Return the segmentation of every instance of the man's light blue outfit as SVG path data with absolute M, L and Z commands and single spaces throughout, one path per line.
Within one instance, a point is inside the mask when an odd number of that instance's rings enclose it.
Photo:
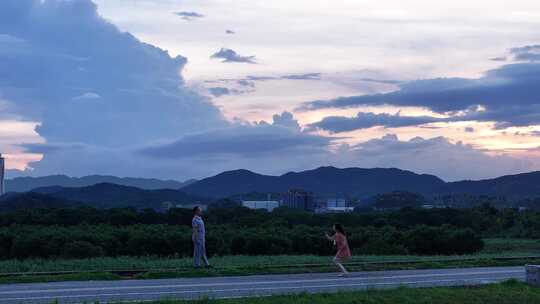
M 193 217 L 192 224 L 193 232 L 192 239 L 194 247 L 193 262 L 195 267 L 201 267 L 201 259 L 205 266 L 210 266 L 206 255 L 205 240 L 205 227 L 204 222 L 200 216 L 196 215 Z

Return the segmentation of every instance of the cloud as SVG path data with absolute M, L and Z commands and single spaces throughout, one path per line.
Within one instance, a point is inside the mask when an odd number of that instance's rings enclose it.
M 371 128 L 377 126 L 382 126 L 388 128 L 392 128 L 421 125 L 431 123 L 445 121 L 445 118 L 439 118 L 428 116 L 403 116 L 398 113 L 394 115 L 385 113 L 379 114 L 368 112 L 360 112 L 354 117 L 332 116 L 324 118 L 320 121 L 309 125 L 310 128 L 320 129 L 328 131 L 332 133 L 346 132 L 355 130 Z
M 234 50 L 226 48 L 221 48 L 220 50 L 212 55 L 211 58 L 218 59 L 223 59 L 222 62 L 227 63 L 245 63 L 256 64 L 255 57 L 256 56 L 242 56 L 235 52 Z
M 207 98 L 190 90 L 180 75 L 188 59 L 181 56 L 171 57 L 167 51 L 142 42 L 132 35 L 124 32 L 99 16 L 95 6 L 90 0 L 2 0 L 0 4 L 0 72 L 0 86 L 2 111 L 26 121 L 36 122 L 43 144 L 30 144 L 26 141 L 19 141 L 26 151 L 44 154 L 43 160 L 32 164 L 35 169 L 24 174 L 39 175 L 62 173 L 77 176 L 92 174 L 107 174 L 127 176 L 148 176 L 179 179 L 212 175 L 229 169 L 246 168 L 269 174 L 277 174 L 292 170 L 303 170 L 323 165 L 400 167 L 439 173 L 444 177 L 467 176 L 489 176 L 512 167 L 496 158 L 489 157 L 471 147 L 461 145 L 462 152 L 452 152 L 456 144 L 441 142 L 435 150 L 428 144 L 418 145 L 416 149 L 426 148 L 419 153 L 435 164 L 432 169 L 426 164 L 410 161 L 411 149 L 386 150 L 384 145 L 372 141 L 351 147 L 345 145 L 336 150 L 340 138 L 318 135 L 302 129 L 292 114 L 287 112 L 273 116 L 272 122 L 249 123 L 240 121 L 227 122 L 217 107 Z M 462 88 L 468 81 L 429 85 L 434 93 L 443 88 Z M 535 72 L 511 71 L 512 76 L 496 76 L 495 80 L 533 77 Z M 402 85 L 403 90 L 420 94 L 422 85 Z M 246 88 L 265 76 L 253 76 L 243 78 Z M 455 162 L 444 162 L 451 155 L 477 155 L 463 158 Z M 503 115 L 507 107 L 495 113 L 487 106 L 490 115 Z M 471 109 L 469 115 L 488 115 Z M 540 112 L 527 107 L 528 115 Z M 398 139 L 394 147 L 402 147 Z M 237 57 L 255 59 L 232 53 Z M 445 146 L 451 152 L 447 156 Z
M 507 61 L 507 58 L 505 57 L 493 57 L 495 58 L 490 58 L 491 61 L 499 62 L 503 62 Z
M 347 108 L 363 106 L 374 106 L 386 105 L 423 107 L 438 113 L 453 114 L 463 111 L 467 111 L 469 116 L 458 118 L 464 121 L 469 120 L 492 121 L 497 122 L 497 128 L 506 128 L 512 126 L 524 126 L 540 124 L 540 85 L 540 63 L 520 63 L 506 65 L 494 70 L 487 71 L 484 76 L 478 79 L 454 78 L 445 78 L 418 80 L 404 83 L 400 85 L 398 90 L 391 93 L 347 97 L 343 97 L 332 100 L 325 100 L 308 102 L 297 110 L 306 111 L 327 108 Z M 469 111 L 479 106 L 483 107 L 485 111 Z
M 254 81 L 261 81 L 274 80 L 279 78 L 280 77 L 268 76 L 258 76 L 250 75 L 246 77 L 247 80 Z
M 536 62 L 540 61 L 540 45 L 530 45 L 528 46 L 513 48 L 510 51 L 511 54 L 514 55 L 514 59 L 520 61 Z
M 284 112 L 281 114 L 277 114 L 273 115 L 273 125 L 285 127 L 294 130 L 299 131 L 302 129 L 301 128 L 298 122 L 294 117 L 292 113 L 288 112 Z
M 101 97 L 100 95 L 94 92 L 87 92 L 75 97 L 74 96 L 73 100 L 87 100 L 96 99 L 100 99 Z
M 96 152 L 135 146 L 160 140 L 176 138 L 181 135 L 228 124 L 217 107 L 207 99 L 193 92 L 185 86 L 180 73 L 187 61 L 183 56 L 171 57 L 166 51 L 140 41 L 129 33 L 124 33 L 98 15 L 95 4 L 88 0 L 65 1 L 61 0 L 5 0 L 0 3 L 0 70 L 10 72 L 0 74 L 0 91 L 2 98 L 9 104 L 8 111 L 23 120 L 40 122 L 36 130 L 49 145 L 61 145 L 41 162 L 35 164 L 35 174 L 58 173 L 66 168 L 66 174 L 85 171 L 89 173 L 101 165 L 80 162 L 79 168 L 66 166 L 61 163 L 69 158 L 61 159 L 59 150 L 73 151 L 72 143 L 84 145 L 98 161 L 107 158 L 95 156 Z M 74 153 L 74 161 L 81 155 Z M 124 159 L 131 157 L 126 153 Z
M 301 153 L 305 156 L 319 153 L 326 154 L 328 146 L 330 146 L 334 138 L 309 134 L 301 131 L 300 126 L 291 113 L 286 112 L 274 115 L 272 124 L 263 121 L 256 123 L 236 123 L 226 128 L 218 129 L 186 136 L 170 143 L 141 149 L 139 153 L 154 158 L 166 158 L 173 159 L 194 158 L 211 156 L 244 157 L 253 157 L 287 155 L 291 153 Z
M 211 95 L 212 95 L 215 97 L 220 97 L 222 96 L 231 94 L 231 90 L 227 89 L 229 88 L 221 87 L 213 87 L 208 89 Z
M 403 141 L 393 134 L 388 135 L 361 143 L 350 148 L 349 152 L 345 153 L 355 164 L 364 167 L 396 167 L 422 173 L 434 174 L 446 180 L 451 181 L 466 179 L 479 179 L 526 171 L 530 170 L 531 164 L 527 161 L 521 160 L 507 156 L 489 155 L 461 142 L 454 143 L 443 137 L 425 139 L 418 136 L 407 141 Z
M 253 88 L 255 87 L 255 83 L 252 81 L 247 80 L 243 79 L 241 79 L 237 81 L 237 84 L 241 86 Z
M 249 75 L 243 78 L 229 78 L 206 81 L 204 82 L 214 85 L 218 83 L 222 85 L 217 89 L 213 87 L 208 88 L 208 89 L 212 95 L 217 96 L 213 93 L 217 93 L 219 96 L 226 95 L 224 88 L 229 90 L 228 94 L 233 94 L 237 95 L 255 92 L 256 82 L 265 81 L 290 80 L 294 81 L 299 80 L 321 80 L 322 73 L 306 73 L 304 74 L 291 74 L 280 76 L 257 76 Z
M 230 30 L 229 29 L 224 32 L 227 34 L 232 34 L 230 35 L 237 33 L 235 32 L 236 31 Z
M 387 84 L 393 84 L 395 85 L 403 83 L 403 81 L 387 79 L 383 79 L 367 78 L 360 78 L 359 80 L 361 81 L 378 83 Z
M 321 73 L 307 73 L 305 74 L 297 74 L 285 75 L 280 77 L 281 79 L 298 80 L 320 80 L 321 78 Z
M 175 12 L 174 14 L 181 17 L 181 19 L 188 21 L 191 21 L 205 17 L 205 16 L 199 13 L 195 12 L 181 11 L 183 12 Z

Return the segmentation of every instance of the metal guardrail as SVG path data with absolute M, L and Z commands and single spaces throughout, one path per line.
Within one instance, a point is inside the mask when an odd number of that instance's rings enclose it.
M 186 267 L 168 268 L 140 269 L 107 269 L 85 270 L 63 271 L 26 272 L 0 273 L 0 277 L 31 276 L 54 276 L 59 275 L 82 274 L 109 273 L 116 274 L 122 276 L 133 276 L 139 274 L 153 272 L 157 273 L 174 272 L 178 273 L 189 272 L 194 269 L 190 266 L 184 266 Z M 396 265 L 417 264 L 433 262 L 459 262 L 482 261 L 492 260 L 499 261 L 526 260 L 540 260 L 540 255 L 535 256 L 503 257 L 478 257 L 435 259 L 397 260 L 377 261 L 361 261 L 344 263 L 345 266 L 383 265 Z M 217 266 L 212 269 L 219 270 L 223 270 L 262 269 L 279 269 L 288 268 L 288 269 L 301 268 L 334 267 L 329 263 L 316 263 L 312 264 L 275 265 L 268 264 L 266 265 L 249 265 L 234 267 L 221 267 Z

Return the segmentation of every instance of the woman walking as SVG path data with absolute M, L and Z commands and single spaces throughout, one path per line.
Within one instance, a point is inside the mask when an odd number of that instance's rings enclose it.
M 341 270 L 342 274 L 339 276 L 346 276 L 350 274 L 343 265 L 342 263 L 346 260 L 351 258 L 351 254 L 345 232 L 343 226 L 340 224 L 335 224 L 333 227 L 334 232 L 335 232 L 333 236 L 326 234 L 326 238 L 330 241 L 332 241 L 337 248 L 337 253 L 333 260 L 337 267 Z

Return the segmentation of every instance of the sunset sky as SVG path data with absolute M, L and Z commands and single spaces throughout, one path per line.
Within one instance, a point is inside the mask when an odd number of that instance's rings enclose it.
M 265 174 L 280 174 L 330 165 L 340 167 L 393 167 L 436 175 L 446 180 L 479 179 L 540 169 L 540 2 L 536 0 L 429 1 L 425 0 L 274 0 L 4 0 L 0 2 L 0 152 L 7 158 L 8 176 L 63 174 L 74 176 L 97 174 L 182 179 L 206 177 L 227 170 L 243 168 Z

